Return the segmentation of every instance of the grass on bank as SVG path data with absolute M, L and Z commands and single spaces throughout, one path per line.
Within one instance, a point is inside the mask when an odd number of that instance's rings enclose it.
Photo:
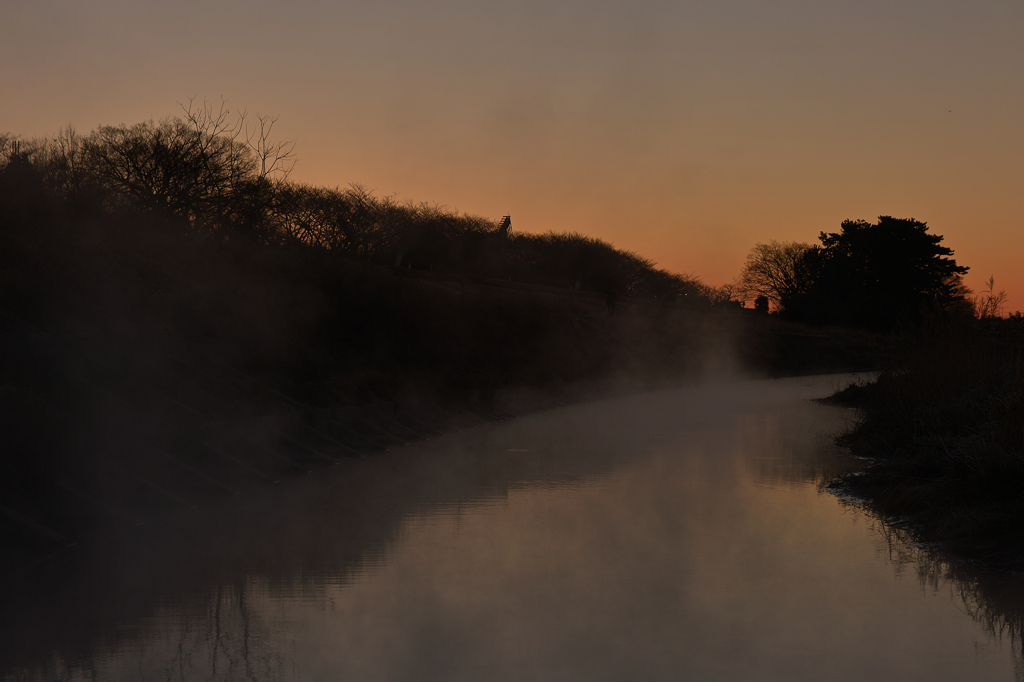
M 946 321 L 915 336 L 886 371 L 872 384 L 852 386 L 834 395 L 829 402 L 857 407 L 862 413 L 856 426 L 838 439 L 857 454 L 877 459 L 864 476 L 850 477 L 843 485 L 869 498 L 873 507 L 884 516 L 912 518 L 921 540 L 940 543 L 960 555 L 1017 568 L 1024 566 L 1024 330 L 1020 316 L 1004 319 Z

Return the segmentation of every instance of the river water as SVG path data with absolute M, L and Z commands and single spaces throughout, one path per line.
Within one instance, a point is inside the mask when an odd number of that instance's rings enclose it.
M 935 559 L 908 544 L 856 506 L 822 490 L 821 482 L 857 464 L 830 440 L 854 418 L 850 410 L 813 404 L 851 377 L 830 376 L 696 386 L 573 406 L 447 435 L 298 479 L 132 536 L 99 539 L 53 567 L 40 568 L 22 606 L 3 617 L 5 679 L 192 680 L 993 680 L 1020 679 L 1020 648 L 1012 609 L 991 600 L 1021 593 L 1021 578 L 981 572 Z

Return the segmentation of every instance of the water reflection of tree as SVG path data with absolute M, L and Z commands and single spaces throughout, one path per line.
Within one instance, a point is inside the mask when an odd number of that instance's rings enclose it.
M 967 614 L 980 625 L 986 633 L 999 642 L 1009 641 L 1014 660 L 1016 680 L 1024 680 L 1024 582 L 1019 574 L 1003 570 L 992 569 L 976 563 L 956 559 L 944 553 L 941 547 L 917 543 L 913 527 L 901 526 L 902 520 L 881 518 L 866 501 L 857 498 L 839 497 L 843 506 L 869 517 L 868 527 L 876 534 L 897 575 L 903 575 L 909 569 L 913 570 L 920 585 L 936 592 L 946 588 Z
M 48 667 L 33 670 L 22 679 L 148 679 L 147 672 L 166 682 L 202 679 L 274 681 L 289 678 L 284 655 L 288 645 L 282 629 L 256 603 L 266 596 L 265 586 L 258 583 L 241 583 L 232 585 L 221 585 L 212 589 L 207 599 L 199 599 L 158 610 L 149 624 L 142 627 L 131 647 L 121 643 L 105 655 L 99 652 L 90 659 L 77 664 L 65 662 L 61 674 Z
M 158 529 L 155 522 L 143 536 L 83 546 L 79 559 L 39 577 L 39 584 L 0 611 L 0 660 L 0 677 L 17 670 L 16 680 L 140 679 L 141 671 L 166 671 L 166 679 L 212 679 L 248 679 L 271 680 L 282 677 L 288 650 L 275 606 L 294 598 L 326 606 L 336 588 L 383 564 L 403 531 L 403 520 L 447 508 L 459 509 L 505 497 L 511 489 L 525 485 L 573 486 L 611 470 L 627 451 L 633 436 L 626 432 L 609 438 L 598 448 L 573 447 L 590 426 L 585 413 L 560 417 L 558 432 L 549 434 L 547 417 L 527 418 L 507 427 L 486 428 L 439 440 L 418 454 L 383 456 L 341 464 L 329 482 L 295 485 L 233 502 Z M 527 457 L 507 446 L 541 438 L 549 444 L 551 455 Z M 134 675 L 90 671 L 100 665 L 132 668 Z M 30 596 L 59 591 L 50 601 Z M 47 658 L 50 652 L 60 652 L 59 661 Z M 131 661 L 113 662 L 127 654 Z
M 41 616 L 37 601 L 3 614 L 0 627 L 13 632 L 19 614 L 34 614 L 49 630 L 14 653 L 11 643 L 0 642 L 0 658 L 33 660 L 42 647 L 65 654 L 75 675 L 38 674 L 24 679 L 117 679 L 120 675 L 84 672 L 98 664 L 136 671 L 119 677 L 141 680 L 144 671 L 164 679 L 276 679 L 290 675 L 294 659 L 284 602 L 295 599 L 328 609 L 339 587 L 384 563 L 405 529 L 404 520 L 444 510 L 457 510 L 505 498 L 510 490 L 525 486 L 572 487 L 607 474 L 631 458 L 643 433 L 661 442 L 665 420 L 678 429 L 675 416 L 656 417 L 667 395 L 653 394 L 526 419 L 439 439 L 414 451 L 353 461 L 328 484 L 297 484 L 246 502 L 243 496 L 213 513 L 200 514 L 163 538 L 152 528 L 153 539 L 144 546 L 95 551 L 91 561 L 83 561 L 84 581 L 71 570 L 60 574 L 73 585 L 57 609 Z M 742 458 L 759 471 L 762 482 L 804 485 L 815 480 L 817 471 L 834 472 L 849 461 L 839 458 L 826 437 L 807 439 L 808 429 L 834 432 L 846 411 L 813 407 L 813 425 L 805 402 L 763 413 L 761 409 L 742 411 L 735 429 L 726 421 L 741 451 L 764 452 L 765 457 Z M 702 425 L 724 402 L 738 410 L 736 389 L 699 390 L 672 407 Z M 612 427 L 598 439 L 593 438 L 595 416 Z M 777 450 L 763 451 L 766 442 L 778 443 Z M 539 444 L 543 452 L 527 453 Z

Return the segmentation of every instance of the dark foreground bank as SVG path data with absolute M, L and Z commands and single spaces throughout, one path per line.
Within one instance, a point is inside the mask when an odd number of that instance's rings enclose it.
M 873 384 L 848 386 L 827 401 L 859 408 L 861 416 L 855 427 L 838 439 L 856 454 L 874 460 L 865 472 L 849 476 L 836 485 L 865 498 L 881 517 L 901 520 L 922 541 L 932 543 L 956 555 L 1011 569 L 1024 569 L 1024 373 L 1024 328 L 1018 316 L 1003 320 L 966 320 L 942 325 L 915 337 L 894 367 L 881 373 Z

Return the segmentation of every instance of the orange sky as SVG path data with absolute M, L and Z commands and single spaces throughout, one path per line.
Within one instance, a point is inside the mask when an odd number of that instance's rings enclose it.
M 1010 294 L 1009 309 L 1024 309 L 1024 8 L 1018 0 L 827 0 L 610 1 L 384 0 L 337 3 L 58 1 L 6 0 L 0 32 L 0 131 L 43 136 L 71 121 L 80 129 L 168 116 L 190 95 L 229 99 L 231 105 L 280 116 L 279 135 L 297 140 L 296 180 L 329 185 L 356 183 L 409 200 L 428 201 L 495 218 L 510 211 L 517 231 L 577 230 L 654 258 L 662 266 L 721 284 L 736 276 L 751 245 L 771 239 L 811 241 L 847 218 L 916 217 L 944 236 L 959 262 L 972 267 L 967 283 L 977 289 L 990 274 Z

